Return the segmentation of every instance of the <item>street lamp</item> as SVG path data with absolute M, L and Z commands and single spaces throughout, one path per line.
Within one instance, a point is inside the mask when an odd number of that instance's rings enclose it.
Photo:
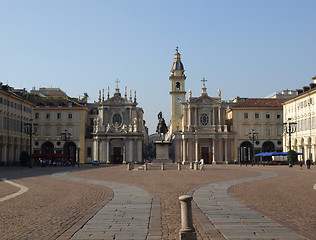
M 283 123 L 284 127 L 284 132 L 287 134 L 289 134 L 289 151 L 288 156 L 289 154 L 291 155 L 287 157 L 289 158 L 289 167 L 292 167 L 293 159 L 293 157 L 291 147 L 291 133 L 295 133 L 296 131 L 296 127 L 297 123 L 295 122 L 291 122 L 291 118 L 288 118 L 288 122 L 287 123 Z
M 29 168 L 32 168 L 32 135 L 35 134 L 36 130 L 35 132 L 34 126 L 38 125 L 38 124 L 31 122 L 34 120 L 32 119 L 31 118 L 29 123 L 24 123 L 24 126 L 26 126 L 25 131 L 28 135 L 29 133 L 30 141 L 30 155 L 29 164 Z
M 287 123 L 283 123 L 284 127 L 284 132 L 287 134 L 289 134 L 289 151 L 291 151 L 291 133 L 295 133 L 296 131 L 296 127 L 297 123 L 295 122 L 291 122 L 291 118 L 288 118 L 288 122 Z
M 69 148 L 68 144 L 67 144 L 70 139 L 71 135 L 71 133 L 69 133 L 66 129 L 65 132 L 64 132 L 60 134 L 61 136 L 61 140 L 65 142 L 63 149 L 63 152 L 66 156 L 66 148 L 70 149 Z
M 252 143 L 252 155 L 251 153 L 252 161 L 252 165 L 253 165 L 255 161 L 254 154 L 254 143 L 257 138 L 258 140 L 258 137 L 259 133 L 256 133 L 253 128 L 252 130 L 248 135 L 250 141 L 251 139 Z

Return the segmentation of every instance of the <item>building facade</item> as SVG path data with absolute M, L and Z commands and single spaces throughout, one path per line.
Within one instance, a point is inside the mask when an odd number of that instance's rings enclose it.
M 31 100 L 35 106 L 33 112 L 34 123 L 38 125 L 35 126 L 34 141 L 34 154 L 61 154 L 70 155 L 72 162 L 85 163 L 87 158 L 87 151 L 85 143 L 86 131 L 89 109 L 84 105 L 69 99 L 61 98 L 34 98 Z M 67 138 L 63 138 L 64 135 Z
M 15 92 L 13 88 L 7 85 L 0 84 L 0 165 L 14 165 L 19 164 L 19 158 L 22 151 L 25 151 L 29 153 L 30 145 L 30 138 L 26 131 L 27 129 L 25 124 L 30 124 L 32 117 L 32 109 L 33 105 L 28 101 L 27 101 L 21 96 L 25 93 L 21 92 L 21 94 Z
M 174 62 L 172 66 L 170 79 L 171 83 L 171 124 L 168 137 L 172 140 L 171 151 L 171 157 L 174 161 L 191 162 L 199 161 L 202 157 L 206 163 L 225 163 L 229 162 L 232 156 L 233 136 L 226 123 L 226 111 L 229 107 L 229 103 L 221 99 L 221 93 L 218 89 L 218 97 L 212 97 L 208 96 L 204 78 L 203 83 L 202 94 L 198 97 L 193 97 L 191 91 L 189 91 L 189 97 L 185 100 L 185 82 L 186 78 L 184 74 L 184 68 L 180 56 L 177 50 L 175 55 Z
M 304 154 L 298 158 L 305 162 L 308 158 L 314 162 L 316 161 L 315 154 L 316 156 L 316 115 L 315 117 L 316 109 L 315 105 L 316 97 L 316 77 L 313 77 L 314 82 L 307 86 L 303 87 L 303 89 L 298 90 L 298 95 L 285 102 L 283 106 L 283 112 L 284 120 L 285 124 L 292 123 L 293 128 L 293 132 L 291 134 L 291 149 Z M 289 151 L 290 147 L 290 139 L 289 131 L 285 131 L 283 137 L 283 147 L 285 151 Z
M 144 138 L 148 138 L 143 118 L 143 109 L 136 106 L 138 105 L 136 98 L 136 90 L 134 93 L 134 98 L 133 100 L 131 89 L 129 99 L 127 96 L 127 90 L 125 87 L 125 97 L 122 98 L 118 85 L 112 98 L 109 95 L 109 89 L 107 99 L 104 98 L 104 89 L 101 97 L 101 90 L 99 93 L 99 97 L 98 116 L 94 119 L 93 142 L 93 159 L 100 162 L 105 163 L 119 164 L 122 163 L 132 162 L 143 163 L 143 146 Z
M 282 103 L 288 99 L 282 98 L 280 99 L 276 98 L 272 99 L 268 98 L 250 98 L 234 105 L 227 112 L 227 118 L 232 124 L 232 130 L 234 133 L 234 142 L 233 159 L 239 162 L 245 162 L 245 163 L 253 161 L 252 153 L 282 151 L 283 143 L 282 145 L 283 135 L 283 112 Z

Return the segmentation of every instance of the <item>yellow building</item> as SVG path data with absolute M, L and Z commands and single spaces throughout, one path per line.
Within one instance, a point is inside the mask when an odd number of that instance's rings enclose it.
M 301 158 L 304 162 L 308 159 L 312 160 L 314 163 L 316 160 L 315 156 L 316 154 L 316 149 L 315 145 L 316 141 L 316 115 L 315 117 L 316 110 L 315 106 L 316 96 L 316 77 L 313 77 L 314 83 L 312 83 L 308 86 L 303 87 L 303 90 L 298 90 L 298 94 L 296 97 L 292 98 L 284 103 L 283 108 L 284 121 L 287 125 L 289 123 L 294 123 L 293 128 L 294 129 L 291 135 L 291 149 L 304 154 Z M 290 149 L 289 144 L 289 135 L 288 131 L 283 134 L 283 140 L 284 150 L 287 151 Z
M 31 122 L 32 114 L 32 104 L 24 99 L 21 95 L 24 94 L 23 91 L 17 92 L 11 87 L 7 85 L 0 84 L 0 164 L 5 165 L 14 165 L 19 164 L 19 157 L 21 152 L 24 151 L 29 152 L 30 143 L 30 139 L 28 135 L 25 130 L 25 124 Z
M 252 150 L 254 146 L 254 154 L 261 152 L 267 152 L 282 151 L 283 129 L 283 124 L 282 103 L 288 99 L 268 98 L 250 98 L 246 100 L 236 104 L 227 111 L 227 119 L 232 123 L 232 130 L 234 133 L 234 142 L 233 159 L 239 162 L 252 162 Z
M 34 113 L 34 122 L 38 125 L 35 127 L 36 131 L 34 137 L 34 153 L 43 154 L 66 154 L 72 156 L 72 161 L 76 162 L 85 163 L 87 158 L 87 151 L 85 144 L 86 131 L 88 118 L 89 109 L 85 106 L 77 102 L 67 99 L 59 98 L 55 99 L 45 98 L 36 98 L 32 100 L 35 106 L 33 111 Z M 62 136 L 68 135 L 70 139 L 63 139 Z

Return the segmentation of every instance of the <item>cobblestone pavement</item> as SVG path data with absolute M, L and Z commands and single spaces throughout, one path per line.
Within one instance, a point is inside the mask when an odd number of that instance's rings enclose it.
M 262 175 L 255 177 L 229 181 L 210 184 L 199 188 L 195 191 L 193 196 L 194 200 L 204 213 L 212 222 L 225 238 L 230 240 L 251 239 L 286 239 L 301 240 L 306 239 L 301 236 L 290 231 L 286 228 L 248 208 L 244 205 L 237 202 L 232 199 L 227 192 L 229 187 L 242 183 L 265 179 L 277 176 L 277 174 L 269 171 L 261 171 L 260 171 Z
M 54 178 L 51 174 L 57 171 L 61 171 L 68 170 L 68 168 L 55 169 L 51 168 L 34 168 L 30 169 L 26 168 L 22 170 L 21 168 L 0 168 L 0 178 L 5 178 L 29 188 L 27 192 L 10 200 L 1 202 L 0 207 L 0 240 L 40 240 L 55 239 L 90 212 L 96 204 L 106 198 L 111 191 L 104 187 L 91 185 L 84 183 L 80 184 L 68 181 L 67 182 Z M 12 186 L 0 181 L 0 192 L 12 193 Z
M 151 229 L 161 229 L 162 239 L 177 239 L 180 226 L 180 207 L 178 197 L 208 184 L 258 176 L 260 173 L 248 169 L 265 170 L 277 173 L 279 176 L 273 178 L 241 184 L 229 188 L 229 192 L 233 198 L 277 222 L 310 239 L 315 239 L 315 219 L 316 205 L 309 203 L 314 202 L 316 191 L 312 188 L 316 182 L 314 165 L 310 170 L 278 166 L 274 167 L 250 167 L 207 165 L 205 172 L 195 171 L 178 171 L 174 170 L 166 171 L 126 171 L 126 166 L 102 167 L 81 167 L 68 175 L 74 177 L 127 184 L 140 187 L 150 192 L 154 203 L 152 212 L 157 212 L 161 219 L 161 225 L 155 223 Z M 96 205 L 100 210 L 105 204 L 105 200 L 113 193 L 111 189 L 102 186 L 57 179 L 50 175 L 62 169 L 35 168 L 31 169 L 16 169 L 0 168 L 0 178 L 6 178 L 29 188 L 29 191 L 13 200 L 3 202 L 0 206 L 0 230 L 3 234 L 0 239 L 67 239 L 71 238 L 61 238 L 74 226 L 83 226 L 96 212 Z M 200 209 L 193 202 L 194 222 L 198 239 L 224 239 Z M 8 193 L 15 190 L 0 182 L 1 192 L 3 187 Z M 209 224 L 209 228 L 205 230 L 205 224 Z M 209 237 L 210 232 L 215 235 Z
M 122 184 L 113 182 L 93 180 L 71 177 L 64 173 L 53 174 L 55 177 L 67 180 L 82 182 L 109 187 L 114 191 L 114 198 L 107 204 L 94 216 L 77 232 L 74 235 L 71 239 L 76 240 L 101 239 L 141 239 L 146 240 L 148 233 L 148 223 L 149 223 L 152 198 L 148 192 L 138 187 L 126 184 Z
M 232 197 L 239 202 L 246 205 L 252 209 L 291 229 L 301 235 L 309 239 L 316 240 L 316 192 L 313 188 L 313 186 L 316 182 L 316 166 L 312 165 L 310 170 L 303 166 L 303 170 L 300 170 L 299 166 L 295 166 L 292 168 L 285 166 L 271 166 L 261 167 L 258 169 L 262 169 L 277 173 L 278 177 L 236 185 L 229 189 L 229 192 Z

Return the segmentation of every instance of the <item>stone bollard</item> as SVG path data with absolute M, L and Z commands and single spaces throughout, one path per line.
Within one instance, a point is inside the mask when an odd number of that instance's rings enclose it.
M 199 164 L 200 163 L 196 162 L 194 164 L 194 170 L 199 170 Z
M 148 170 L 148 166 L 146 162 L 144 165 L 144 170 L 147 171 Z
M 165 170 L 165 167 L 163 162 L 161 165 L 161 170 Z
M 188 195 L 184 195 L 179 197 L 181 208 L 181 228 L 179 232 L 180 240 L 196 240 L 196 234 L 195 229 L 193 225 L 192 210 L 191 202 L 192 200 L 192 196 Z
M 190 167 L 188 168 L 193 169 L 193 162 L 190 162 Z
M 180 172 L 181 168 L 181 162 L 178 162 L 178 169 Z
M 127 167 L 128 172 L 129 171 L 134 169 L 133 163 L 128 162 Z

